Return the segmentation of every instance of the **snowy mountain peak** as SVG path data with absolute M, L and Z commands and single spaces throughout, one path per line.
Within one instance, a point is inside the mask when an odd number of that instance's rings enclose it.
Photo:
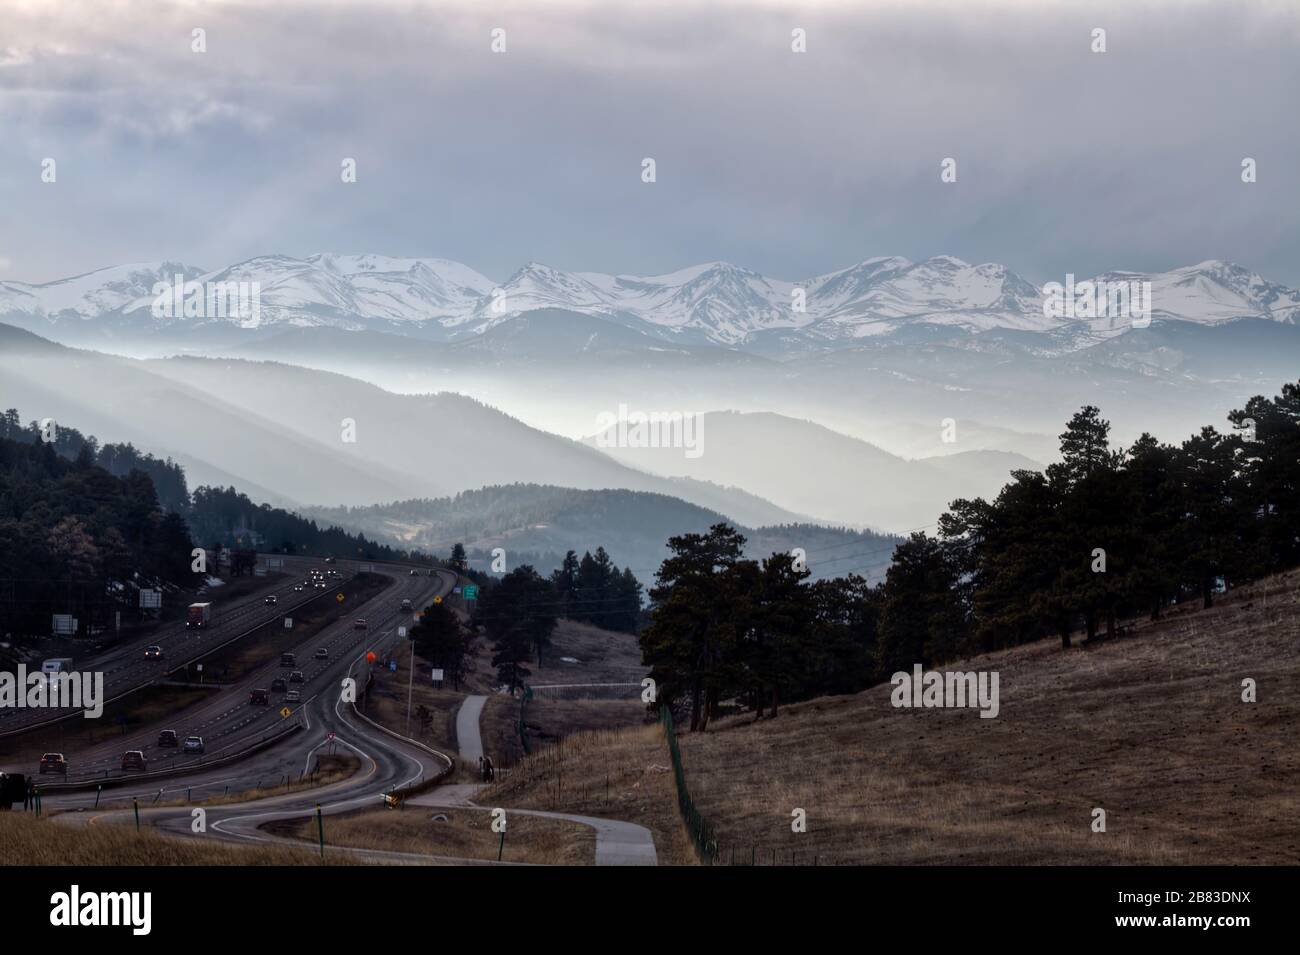
M 945 325 L 974 332 L 997 328 L 1056 333 L 1079 344 L 1128 331 L 1130 324 L 1044 317 L 1042 291 L 1000 263 L 973 264 L 953 255 L 938 255 L 916 262 L 900 257 L 872 257 L 840 270 L 797 281 L 772 278 L 726 261 L 712 261 L 657 275 L 572 272 L 531 260 L 500 285 L 466 265 L 446 259 L 393 257 L 377 254 L 318 253 L 302 258 L 278 254 L 262 255 L 210 272 L 176 262 L 137 263 L 111 267 L 48 283 L 0 282 L 0 321 L 13 320 L 37 332 L 57 321 L 106 321 L 155 325 L 192 319 L 149 318 L 155 283 L 172 283 L 177 273 L 194 282 L 257 282 L 260 288 L 260 314 L 240 324 L 396 329 L 413 324 L 430 325 L 451 339 L 479 333 L 520 314 L 541 309 L 560 309 L 616 321 L 661 338 L 739 346 L 766 332 L 786 333 L 821 343 L 892 334 L 910 325 Z M 1214 324 L 1250 317 L 1290 323 L 1300 322 L 1300 293 L 1231 262 L 1210 260 L 1160 273 L 1108 272 L 1092 280 L 1150 282 L 1154 318 Z

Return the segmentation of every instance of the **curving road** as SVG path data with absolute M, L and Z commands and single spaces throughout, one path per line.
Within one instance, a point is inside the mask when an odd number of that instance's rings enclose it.
M 306 643 L 316 646 L 329 637 L 330 657 L 308 678 L 314 692 L 288 719 L 302 728 L 262 750 L 223 768 L 185 765 L 183 774 L 168 781 L 127 782 L 107 794 L 116 803 L 138 799 L 142 821 L 176 837 L 213 838 L 235 843 L 285 845 L 304 851 L 316 851 L 313 845 L 273 835 L 259 828 L 267 823 L 313 815 L 318 805 L 326 816 L 381 805 L 386 794 L 436 778 L 452 768 L 451 758 L 368 722 L 338 691 L 345 675 L 363 685 L 368 677 L 367 650 L 374 650 L 381 659 L 396 642 L 396 626 L 404 614 L 394 610 L 407 595 L 417 607 L 435 594 L 450 593 L 456 575 L 440 571 L 436 578 L 410 577 L 408 567 L 375 563 L 373 571 L 398 577 L 397 584 L 366 604 L 363 612 L 379 623 L 373 631 L 359 634 L 349 629 L 351 617 Z M 510 809 L 510 813 L 550 817 L 595 828 L 597 865 L 656 865 L 653 837 L 643 826 L 616 820 L 536 810 Z M 97 809 L 95 792 L 66 793 L 46 795 L 42 803 L 52 809 L 72 810 L 56 817 L 62 822 L 92 825 L 135 823 L 132 809 Z M 332 748 L 351 750 L 361 760 L 361 770 L 349 778 L 322 787 L 274 792 L 277 788 L 308 773 L 321 752 Z M 348 854 L 360 860 L 404 864 L 499 864 L 437 855 L 328 847 L 327 852 Z M 238 804 L 206 806 L 206 832 L 194 834 L 192 806 L 172 807 L 154 804 L 256 789 L 267 791 L 267 796 Z M 212 714 L 217 707 L 202 708 L 191 719 L 214 718 L 245 745 L 264 728 L 261 713 L 245 724 L 247 705 Z M 469 697 L 461 708 L 457 722 L 462 758 L 483 752 L 478 720 L 486 697 Z M 480 786 L 442 786 L 408 799 L 413 805 L 454 806 L 487 812 L 491 809 L 468 800 Z M 270 666 L 242 681 L 240 690 L 267 677 L 279 669 Z M 389 610 L 373 606 L 386 601 Z M 336 656 L 336 647 L 350 647 Z

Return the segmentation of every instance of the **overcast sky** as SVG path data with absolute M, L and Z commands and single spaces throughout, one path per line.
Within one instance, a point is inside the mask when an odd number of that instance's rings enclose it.
M 42 282 L 112 264 L 171 259 L 211 269 L 263 253 L 362 252 L 455 258 L 500 281 L 530 259 L 566 269 L 651 274 L 718 258 L 794 281 L 872 256 L 946 254 L 1006 264 L 1036 282 L 1111 269 L 1159 270 L 1217 257 L 1241 263 L 1276 281 L 1300 285 L 1300 4 L 1163 2 L 1098 4 L 1030 2 L 799 3 L 299 3 L 0 2 L 0 278 Z M 340 182 L 342 158 L 357 159 L 358 183 Z M 1258 183 L 1241 183 L 1242 158 L 1258 160 Z M 944 157 L 957 159 L 957 183 L 939 181 Z M 807 30 L 807 53 L 790 52 L 792 29 Z M 1107 53 L 1091 53 L 1093 27 L 1106 29 Z M 40 182 L 44 157 L 57 161 L 57 183 Z M 644 157 L 657 160 L 657 183 L 640 181 Z M 506 30 L 507 53 L 490 52 L 492 29 Z M 207 53 L 190 51 L 195 27 L 206 29 Z

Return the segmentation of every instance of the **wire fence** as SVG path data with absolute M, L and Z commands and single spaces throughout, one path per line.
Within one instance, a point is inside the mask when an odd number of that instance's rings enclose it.
M 701 861 L 708 865 L 749 866 L 819 865 L 821 861 L 819 854 L 798 849 L 742 844 L 730 846 L 725 852 L 721 845 L 717 832 L 697 808 L 689 792 L 670 707 L 662 704 L 659 708 L 661 721 L 664 727 L 677 789 L 679 811 Z
M 520 700 L 517 725 L 517 731 L 524 754 L 527 755 L 531 753 L 530 745 L 528 739 L 525 719 L 527 702 L 531 697 L 531 688 L 525 684 L 520 695 Z
M 718 842 L 715 830 L 707 822 L 696 807 L 689 793 L 670 706 L 661 704 L 659 710 L 669 748 L 671 762 L 677 790 L 679 811 L 702 861 L 711 864 L 718 858 Z
M 533 697 L 540 700 L 546 699 L 572 701 L 613 700 L 636 700 L 640 698 L 643 688 L 641 683 L 617 682 L 604 683 L 540 684 L 529 685 L 529 689 Z

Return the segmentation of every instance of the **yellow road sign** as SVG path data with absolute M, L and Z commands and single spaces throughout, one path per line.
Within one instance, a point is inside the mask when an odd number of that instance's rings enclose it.
M 288 706 L 284 706 L 280 711 L 280 715 L 284 718 L 286 718 L 290 716 L 292 712 Z

